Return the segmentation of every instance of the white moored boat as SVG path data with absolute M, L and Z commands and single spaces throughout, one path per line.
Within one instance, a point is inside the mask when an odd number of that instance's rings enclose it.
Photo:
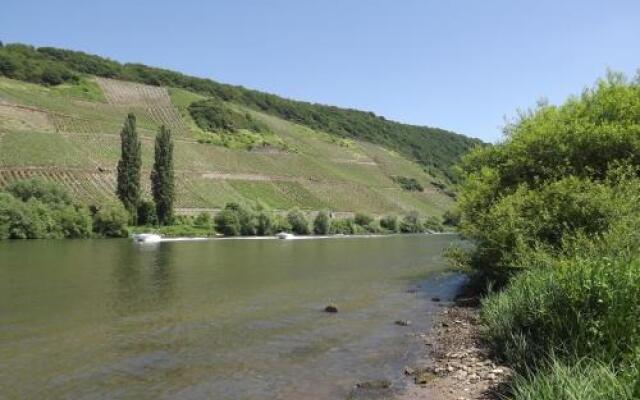
M 138 243 L 155 243 L 159 242 L 163 239 L 160 235 L 151 233 L 144 233 L 140 234 L 136 234 L 132 235 L 133 240 Z
M 283 239 L 287 240 L 288 239 L 293 239 L 295 236 L 293 234 L 285 232 L 281 232 L 276 235 L 278 239 Z

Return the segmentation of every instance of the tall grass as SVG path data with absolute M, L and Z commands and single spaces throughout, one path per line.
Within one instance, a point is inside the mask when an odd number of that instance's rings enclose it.
M 580 258 L 560 261 L 551 269 L 526 271 L 517 276 L 505 290 L 486 299 L 483 310 L 484 334 L 506 360 L 523 370 L 544 361 L 546 356 L 554 354 L 565 359 L 586 356 L 596 357 L 603 360 L 618 361 L 640 344 L 640 256 L 631 261 L 603 257 L 598 259 L 586 259 Z
M 628 370 L 624 371 L 619 370 L 609 364 L 597 361 L 583 360 L 570 366 L 555 360 L 544 372 L 528 376 L 522 376 L 516 379 L 514 386 L 513 399 L 518 400 L 629 400 L 640 398 L 640 375 L 637 368 L 632 367 Z

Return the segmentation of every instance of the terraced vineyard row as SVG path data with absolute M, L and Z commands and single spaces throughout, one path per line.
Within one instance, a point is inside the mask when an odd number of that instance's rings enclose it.
M 95 78 L 102 89 L 108 102 L 115 105 L 134 108 L 139 108 L 145 110 L 152 120 L 159 125 L 164 125 L 168 127 L 178 134 L 184 135 L 188 129 L 176 107 L 172 103 L 167 89 L 163 87 L 159 87 L 146 85 L 103 78 Z
M 16 169 L 0 169 L 0 186 L 5 186 L 14 181 L 23 179 L 38 178 L 47 181 L 53 181 L 63 185 L 80 201 L 87 204 L 100 204 L 110 199 L 114 199 L 115 185 L 115 176 L 111 174 L 73 170 L 61 170 L 48 168 Z

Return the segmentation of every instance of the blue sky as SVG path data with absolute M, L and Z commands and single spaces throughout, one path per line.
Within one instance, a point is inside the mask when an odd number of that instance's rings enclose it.
M 0 16 L 0 40 L 83 50 L 122 61 L 146 63 L 299 99 L 373 111 L 392 119 L 415 124 L 441 127 L 493 142 L 500 138 L 504 117 L 513 117 L 517 109 L 530 107 L 543 97 L 556 104 L 591 84 L 609 68 L 634 76 L 640 65 L 640 0 L 555 0 L 463 0 L 384 0 L 300 0 L 138 1 L 23 0 L 4 2 Z

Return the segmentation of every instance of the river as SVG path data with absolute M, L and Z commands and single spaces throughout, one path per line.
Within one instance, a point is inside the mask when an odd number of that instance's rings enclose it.
M 433 296 L 449 299 L 464 278 L 448 271 L 440 253 L 456 236 L 447 235 L 399 235 L 376 238 L 339 238 L 312 240 L 214 240 L 198 242 L 175 242 L 141 246 L 129 240 L 46 240 L 0 242 L 0 398 L 101 399 L 344 399 L 357 382 L 375 379 L 389 379 L 397 386 L 402 384 L 401 370 L 422 350 L 414 333 L 428 329 L 439 304 L 429 301 Z M 329 302 L 340 307 L 337 315 L 322 312 Z M 411 326 L 396 326 L 395 320 L 412 320 Z

